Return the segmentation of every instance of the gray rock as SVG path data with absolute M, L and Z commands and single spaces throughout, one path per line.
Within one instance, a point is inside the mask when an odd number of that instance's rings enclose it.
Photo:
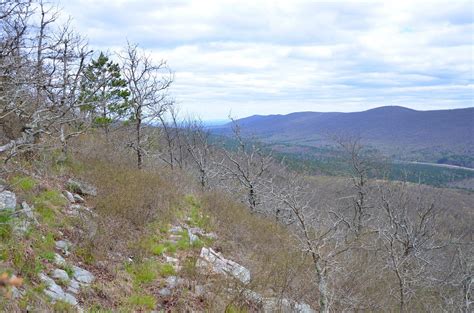
M 32 220 L 36 220 L 34 215 L 33 210 L 27 203 L 28 202 L 23 201 L 21 204 L 23 213 L 28 219 Z
M 91 284 L 94 280 L 95 278 L 93 274 L 88 271 L 77 266 L 73 266 L 73 275 L 74 279 L 78 281 L 79 283 L 89 285 L 87 284 Z
M 76 202 L 80 203 L 84 203 L 85 201 L 80 195 L 76 194 L 74 194 L 73 197 Z
M 60 255 L 57 253 L 55 253 L 54 260 L 55 261 L 53 261 L 55 265 L 60 266 L 65 266 L 67 264 L 65 259 Z
M 71 203 L 75 203 L 75 199 L 72 193 L 66 190 L 63 193 L 67 200 Z
M 166 283 L 168 287 L 168 288 L 173 289 L 180 285 L 183 285 L 185 282 L 185 280 L 176 276 L 170 276 L 166 278 Z
M 169 232 L 171 232 L 173 234 L 177 234 L 182 232 L 183 230 L 184 229 L 180 226 L 174 226 L 170 228 Z
M 67 291 L 74 294 L 78 294 L 80 290 L 80 286 L 79 281 L 78 283 L 75 279 L 71 279 L 73 280 L 70 280 Z
M 60 241 L 56 241 L 55 245 L 57 249 L 62 251 L 66 256 L 69 254 L 69 250 L 71 249 L 72 245 L 69 241 L 65 240 L 58 240 Z
M 4 191 L 0 192 L 0 212 L 1 210 L 10 209 L 15 209 L 16 207 L 16 196 L 13 192 L 9 191 Z
M 62 288 L 57 284 L 54 282 L 55 281 L 43 273 L 40 273 L 39 277 L 42 282 L 46 284 L 46 288 L 44 291 L 45 294 L 49 296 L 52 300 L 54 302 L 58 301 L 62 301 L 70 304 L 74 306 L 78 304 L 77 300 L 75 297 L 68 293 L 64 292 Z
M 17 221 L 16 219 L 13 229 L 14 233 L 18 236 L 22 236 L 23 235 L 27 232 L 30 225 L 30 223 L 28 220 L 22 219 L 18 219 Z
M 235 262 L 231 260 L 225 259 L 221 254 L 216 252 L 211 248 L 207 248 L 203 247 L 201 250 L 200 257 L 196 263 L 197 268 L 210 268 L 213 272 L 229 275 L 241 281 L 242 283 L 247 284 L 250 282 L 250 271 L 246 268 Z
M 70 278 L 66 271 L 65 271 L 61 269 L 54 269 L 51 275 L 55 279 L 57 279 L 64 282 L 69 282 L 70 280 Z
M 69 179 L 67 183 L 68 190 L 81 195 L 97 196 L 97 189 L 93 186 L 87 183 L 71 179 Z
M 179 260 L 176 258 L 171 257 L 169 256 L 165 256 L 165 259 L 166 263 L 170 263 L 177 264 L 179 263 Z
M 169 289 L 167 288 L 163 288 L 158 291 L 159 295 L 166 297 L 171 295 L 172 293 L 173 292 Z
M 188 233 L 190 244 L 192 244 L 198 241 L 199 239 L 199 237 L 198 236 L 194 234 L 188 229 Z

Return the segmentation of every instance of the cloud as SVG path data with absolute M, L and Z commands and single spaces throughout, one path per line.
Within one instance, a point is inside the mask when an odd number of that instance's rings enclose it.
M 308 0 L 280 1 L 257 0 L 253 1 L 207 0 L 194 1 L 152 0 L 117 1 L 69 0 L 62 3 L 65 11 L 74 17 L 77 29 L 87 35 L 92 46 L 100 50 L 117 50 L 127 39 L 147 49 L 158 59 L 167 59 L 177 78 L 171 92 L 185 111 L 198 114 L 205 119 L 225 118 L 230 111 L 240 117 L 255 114 L 284 113 L 307 110 L 318 111 L 346 111 L 361 110 L 383 105 L 402 105 L 417 109 L 450 108 L 472 106 L 474 96 L 473 39 L 474 27 L 471 1 L 368 1 L 363 4 L 358 1 L 312 1 Z

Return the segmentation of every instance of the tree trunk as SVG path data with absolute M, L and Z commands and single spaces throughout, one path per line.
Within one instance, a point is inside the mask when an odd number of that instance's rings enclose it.
M 326 269 L 321 268 L 322 267 L 318 264 L 320 263 L 316 264 L 316 270 L 318 278 L 319 301 L 320 306 L 319 311 L 319 312 L 324 313 L 329 313 L 328 296 L 329 291 L 328 290 L 327 280 L 326 273 Z
M 140 169 L 142 168 L 143 159 L 143 155 L 141 147 L 141 122 L 142 122 L 140 117 L 137 117 L 136 132 L 136 143 L 137 163 L 137 168 Z

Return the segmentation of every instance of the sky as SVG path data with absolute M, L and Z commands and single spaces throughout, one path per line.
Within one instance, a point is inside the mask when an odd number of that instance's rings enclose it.
M 175 81 L 169 91 L 183 112 L 209 120 L 225 119 L 231 114 L 235 119 L 257 114 L 282 114 L 300 111 L 359 111 L 386 105 L 398 105 L 420 110 L 447 109 L 474 106 L 474 4 L 473 0 L 425 1 L 410 0 L 362 1 L 255 0 L 250 1 L 212 0 L 185 1 L 181 0 L 62 0 L 60 5 L 66 13 L 72 16 L 75 28 L 87 37 L 92 48 L 97 51 L 120 51 L 127 41 L 138 44 L 158 61 L 164 58 L 175 74 Z

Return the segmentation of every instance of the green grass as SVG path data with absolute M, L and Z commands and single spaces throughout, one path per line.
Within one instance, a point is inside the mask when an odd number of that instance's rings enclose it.
M 12 177 L 10 181 L 12 186 L 15 190 L 20 190 L 26 192 L 33 190 L 37 185 L 38 184 L 37 180 L 34 179 L 28 176 L 17 175 L 17 176 Z
M 162 255 L 167 251 L 167 247 L 163 244 L 159 243 L 161 244 L 156 244 L 154 245 L 150 248 L 152 253 L 153 254 L 158 256 Z
M 64 197 L 59 191 L 50 189 L 42 192 L 33 199 L 33 203 L 37 206 L 44 206 L 48 205 L 57 206 L 63 206 L 67 204 L 67 200 Z
M 12 221 L 12 217 L 10 212 L 0 212 L 0 237 L 1 241 L 9 239 L 12 237 L 12 227 L 11 223 Z
M 131 305 L 136 309 L 149 310 L 153 310 L 156 306 L 156 301 L 154 297 L 150 295 L 142 295 L 136 294 L 129 297 L 127 302 Z
M 166 277 L 171 276 L 176 274 L 176 272 L 171 264 L 163 264 L 160 268 L 160 274 L 162 277 Z
M 135 284 L 139 286 L 145 284 L 153 282 L 157 277 L 157 264 L 152 261 L 146 261 L 141 263 L 133 264 L 127 264 L 125 268 L 128 273 L 132 276 Z

